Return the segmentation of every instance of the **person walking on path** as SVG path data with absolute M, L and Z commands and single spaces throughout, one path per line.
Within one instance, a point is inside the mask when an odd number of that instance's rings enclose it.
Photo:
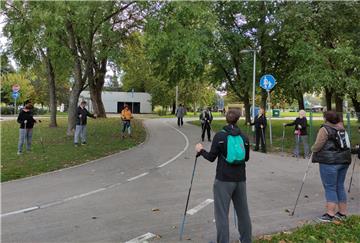
M 254 151 L 258 151 L 259 149 L 259 144 L 261 139 L 261 151 L 264 153 L 266 153 L 266 149 L 265 134 L 266 134 L 265 130 L 267 126 L 267 119 L 266 117 L 264 108 L 259 109 L 259 113 L 257 117 L 256 115 L 254 122 L 249 124 L 252 126 L 255 126 L 255 131 L 256 145 Z
M 199 117 L 201 124 L 202 129 L 202 133 L 201 135 L 202 141 L 204 141 L 205 135 L 205 130 L 207 133 L 208 140 L 210 143 L 211 139 L 211 123 L 213 119 L 212 112 L 211 114 L 210 108 L 207 108 L 203 110 Z
M 124 108 L 121 113 L 121 119 L 123 123 L 122 136 L 122 138 L 125 138 L 125 133 L 126 129 L 127 129 L 129 137 L 132 137 L 131 132 L 131 121 L 133 118 L 133 117 L 132 113 L 127 104 L 126 105 L 125 103 Z
M 177 123 L 179 127 L 183 126 L 183 119 L 186 113 L 186 111 L 182 104 L 180 104 L 178 108 L 176 110 L 175 114 L 178 120 Z
M 79 136 L 81 139 L 81 145 L 86 145 L 86 133 L 87 117 L 90 117 L 96 119 L 96 113 L 95 115 L 90 113 L 85 107 L 86 105 L 86 101 L 81 101 L 81 102 L 78 108 L 77 109 L 77 116 L 75 132 L 74 137 L 74 145 L 77 146 L 79 145 Z
M 209 152 L 206 151 L 201 143 L 197 144 L 195 148 L 197 153 L 212 163 L 217 158 L 216 178 L 213 186 L 214 202 L 214 210 L 217 233 L 217 243 L 229 243 L 229 212 L 230 202 L 233 201 L 238 220 L 238 228 L 241 243 L 247 243 L 251 242 L 252 234 L 252 226 L 247 201 L 245 161 L 249 161 L 249 143 L 248 139 L 240 130 L 236 124 L 240 117 L 240 112 L 235 109 L 230 109 L 226 115 L 226 120 L 228 125 L 215 135 Z
M 326 213 L 317 219 L 322 222 L 332 222 L 335 218 L 341 220 L 346 218 L 347 212 L 347 197 L 344 184 L 345 179 L 348 168 L 351 162 L 351 149 L 347 134 L 341 121 L 340 115 L 333 111 L 328 111 L 324 113 L 325 122 L 319 130 L 315 143 L 311 149 L 313 153 L 312 160 L 313 163 L 319 163 L 320 176 L 325 191 L 326 205 Z M 337 208 L 339 212 L 335 212 Z
M 20 112 L 17 119 L 17 122 L 20 123 L 19 136 L 18 146 L 18 150 L 17 154 L 20 155 L 22 154 L 23 146 L 26 140 L 26 149 L 29 153 L 31 150 L 32 138 L 33 128 L 36 121 L 33 117 L 32 108 L 33 110 L 33 105 L 29 102 L 27 102 L 25 106 Z
M 286 124 L 282 124 L 286 127 L 289 126 L 295 126 L 295 132 L 294 130 L 295 140 L 295 147 L 293 151 L 293 157 L 299 157 L 300 153 L 300 142 L 302 142 L 304 147 L 304 156 L 305 158 L 309 158 L 310 154 L 309 153 L 309 149 L 307 131 L 307 122 L 306 113 L 304 110 L 300 110 L 299 113 L 299 117 L 296 118 L 294 122 Z

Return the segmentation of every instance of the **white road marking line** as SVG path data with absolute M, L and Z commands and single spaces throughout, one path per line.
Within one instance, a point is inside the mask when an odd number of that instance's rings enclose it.
M 124 243 L 140 243 L 152 238 L 156 237 L 156 235 L 152 233 L 148 232 L 148 233 L 142 235 L 130 240 Z
M 148 172 L 144 172 L 146 173 L 143 173 L 134 177 L 127 179 L 128 182 L 132 181 L 147 175 L 150 173 Z
M 175 130 L 179 133 L 185 138 L 186 144 L 183 150 L 174 157 L 173 158 L 158 166 L 156 167 L 161 168 L 174 161 L 184 153 L 188 149 L 189 145 L 189 141 L 186 135 L 178 129 L 166 123 L 165 124 L 169 126 Z
M 3 217 L 17 214 L 24 213 L 39 209 L 43 209 L 49 207 L 61 204 L 69 201 L 79 199 L 96 193 L 115 187 L 124 183 L 116 183 L 112 185 L 102 188 L 85 193 L 77 195 L 67 198 L 38 206 L 31 207 L 19 210 L 6 213 L 0 215 L 0 217 Z M 172 126 L 165 122 L 164 123 L 172 128 L 182 135 L 185 138 L 186 144 L 183 150 L 171 159 L 160 165 L 156 168 L 161 168 L 170 163 L 174 161 L 180 156 L 188 149 L 189 145 L 189 141 L 187 137 L 184 133 Z M 45 173 L 39 176 L 55 173 L 74 168 L 90 164 L 94 162 L 98 161 L 126 152 L 135 148 L 127 150 L 122 151 L 118 153 L 83 164 L 72 167 L 62 169 L 57 171 Z M 128 179 L 127 178 L 127 182 L 129 182 L 137 179 L 149 174 L 149 171 L 139 175 Z M 24 180 L 28 180 L 34 177 L 24 178 L 16 181 Z M 142 142 L 139 146 L 143 144 Z M 33 176 L 36 177 L 38 176 Z
M 102 191 L 106 190 L 106 188 L 101 188 L 96 190 L 95 190 L 85 193 L 77 195 L 61 200 L 63 202 L 65 202 L 77 199 L 91 195 L 96 193 Z
M 193 215 L 208 205 L 214 202 L 214 200 L 212 199 L 206 199 L 206 200 L 195 207 L 187 211 L 187 214 L 192 215 Z
M 32 207 L 19 210 L 3 214 L 1 214 L 1 218 L 2 217 L 8 216 L 16 214 L 23 213 L 35 210 L 39 208 L 39 206 L 34 206 L 36 207 Z

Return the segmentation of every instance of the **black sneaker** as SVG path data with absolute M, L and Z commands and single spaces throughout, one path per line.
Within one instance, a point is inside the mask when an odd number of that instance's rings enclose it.
M 321 222 L 332 222 L 334 220 L 335 216 L 332 216 L 327 213 L 326 213 L 320 217 L 317 217 L 317 220 Z
M 334 217 L 338 220 L 339 220 L 341 221 L 346 220 L 347 216 L 343 214 L 342 214 L 339 212 L 337 212 Z
M 88 143 L 84 142 L 82 143 L 80 144 L 82 145 L 86 145 Z

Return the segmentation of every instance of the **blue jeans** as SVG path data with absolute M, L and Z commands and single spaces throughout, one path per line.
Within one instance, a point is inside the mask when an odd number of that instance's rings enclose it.
M 320 164 L 319 165 L 321 181 L 322 181 L 325 192 L 326 201 L 329 202 L 338 204 L 339 203 L 346 203 L 347 197 L 344 184 L 346 175 L 349 165 L 347 164 Z
M 31 150 L 32 138 L 32 129 L 20 129 L 19 132 L 18 152 L 22 153 L 22 149 L 25 142 L 26 140 L 26 145 L 27 151 L 29 151 Z
M 79 137 L 81 138 L 81 142 L 84 143 L 86 143 L 86 125 L 76 125 L 74 137 L 74 143 L 77 144 L 79 143 Z
M 125 133 L 126 129 L 128 129 L 128 133 L 130 136 L 131 132 L 131 126 L 130 121 L 123 121 L 123 126 L 122 133 Z

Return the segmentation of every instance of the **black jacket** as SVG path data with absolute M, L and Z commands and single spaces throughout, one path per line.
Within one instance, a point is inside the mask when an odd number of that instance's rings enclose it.
M 324 145 L 319 152 L 313 152 L 312 163 L 333 164 L 350 164 L 351 162 L 351 149 L 343 150 L 338 146 L 336 141 L 334 137 L 337 133 L 337 129 L 329 126 L 323 125 L 324 128 L 326 128 L 328 135 L 328 139 Z
M 86 125 L 87 123 L 87 116 L 94 118 L 95 118 L 95 116 L 89 112 L 88 112 L 86 108 L 83 108 L 83 109 L 79 106 L 77 109 L 77 118 L 76 125 Z
M 210 111 L 204 111 L 200 114 L 199 118 L 202 123 L 209 123 L 210 125 L 211 121 L 212 123 L 213 117 Z
M 264 129 L 267 127 L 267 117 L 266 119 L 265 115 L 261 115 L 260 117 L 258 116 L 255 117 L 255 120 L 252 124 L 251 122 L 252 127 L 254 124 L 256 129 L 261 129 L 261 125 L 263 125 Z
M 297 118 L 296 118 L 294 122 L 286 124 L 285 126 L 295 126 L 295 131 L 300 130 L 300 134 L 302 136 L 307 135 L 307 121 L 306 117 L 301 118 L 299 117 Z M 301 128 L 301 130 L 299 127 L 300 124 Z
M 25 128 L 25 120 L 27 121 L 26 128 L 28 129 L 33 128 L 33 127 L 36 122 L 36 121 L 33 117 L 32 111 L 31 110 L 27 111 L 21 110 L 18 116 L 17 121 L 19 124 L 20 122 L 20 128 L 23 129 Z
M 211 162 L 215 161 L 216 157 L 218 159 L 216 171 L 216 179 L 223 181 L 233 182 L 246 181 L 245 163 L 239 164 L 234 165 L 227 163 L 225 159 L 227 155 L 227 133 L 220 131 L 214 136 L 210 151 L 201 150 L 200 153 L 203 157 Z M 249 161 L 249 142 L 247 137 L 241 133 L 240 129 L 236 126 L 228 125 L 223 128 L 224 130 L 233 135 L 241 135 L 244 141 L 246 154 L 245 157 L 245 161 Z

